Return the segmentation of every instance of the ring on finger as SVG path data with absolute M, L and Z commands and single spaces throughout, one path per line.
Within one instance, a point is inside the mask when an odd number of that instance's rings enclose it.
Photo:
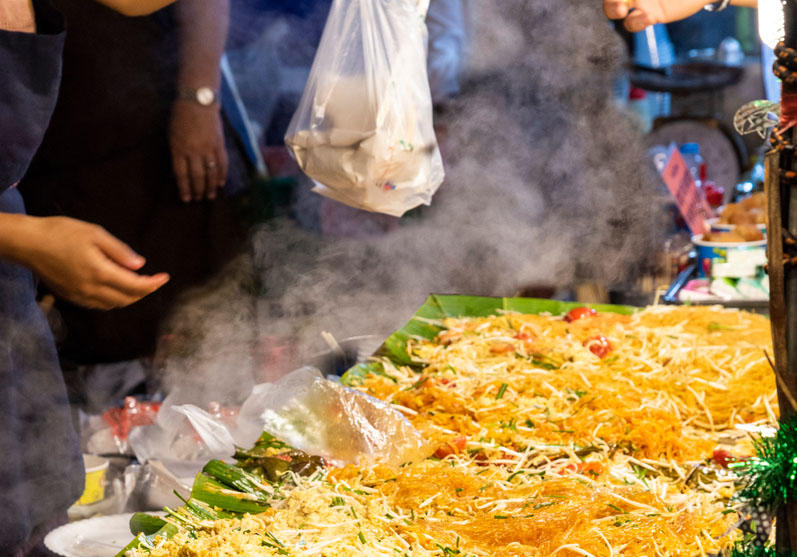
M 208 161 L 206 161 L 205 164 L 206 168 L 211 169 L 215 168 L 217 165 L 218 164 L 214 161 L 210 160 Z

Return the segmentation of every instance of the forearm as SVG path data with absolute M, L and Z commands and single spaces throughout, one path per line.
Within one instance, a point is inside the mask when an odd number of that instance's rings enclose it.
M 667 21 L 677 21 L 685 18 L 698 12 L 711 2 L 708 0 L 684 0 L 680 2 L 672 1 L 664 3 Z M 744 7 L 751 7 L 755 8 L 758 4 L 758 0 L 731 0 L 730 4 L 735 6 Z
M 184 89 L 194 89 L 205 86 L 218 90 L 221 82 L 220 62 L 225 46 L 229 21 L 229 0 L 180 0 L 176 6 L 176 13 L 179 37 L 179 56 L 178 87 Z
M 0 212 L 0 259 L 14 262 L 26 266 L 30 266 L 37 241 L 39 219 L 28 215 L 4 213 Z
M 174 2 L 176 0 L 96 0 L 97 2 L 106 6 L 127 16 L 142 16 L 150 14 Z
M 0 3 L 0 30 L 16 32 L 26 32 L 31 33 L 35 32 L 35 18 L 31 0 L 3 0 Z

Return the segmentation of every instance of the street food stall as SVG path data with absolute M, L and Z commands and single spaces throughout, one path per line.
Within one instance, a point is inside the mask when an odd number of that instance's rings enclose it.
M 113 446 L 165 471 L 155 488 L 172 499 L 158 512 L 138 512 L 73 522 L 50 533 L 48 546 L 64 555 L 79 555 L 85 540 L 113 530 L 116 557 L 216 556 L 221 555 L 610 556 L 776 555 L 796 548 L 797 446 L 795 353 L 796 278 L 791 276 L 797 224 L 793 211 L 795 179 L 789 94 L 797 55 L 784 44 L 778 48 L 784 85 L 784 113 L 767 158 L 767 192 L 728 207 L 695 238 L 696 264 L 682 280 L 665 304 L 637 307 L 527 298 L 506 298 L 432 294 L 403 327 L 337 378 L 303 367 L 274 382 L 257 385 L 241 407 L 130 404 L 105 414 L 94 447 Z M 769 316 L 704 301 L 724 287 L 770 300 Z M 325 165 L 337 136 L 299 136 L 301 150 L 323 144 Z M 91 498 L 105 467 L 97 463 L 98 475 L 88 477 L 86 506 L 102 504 L 102 496 Z M 387 183 L 375 198 L 382 204 L 397 184 Z M 331 334 L 327 336 L 332 352 L 345 353 Z

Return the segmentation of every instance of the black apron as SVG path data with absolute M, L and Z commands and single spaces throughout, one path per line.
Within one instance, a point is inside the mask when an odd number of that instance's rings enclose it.
M 36 304 L 34 279 L 28 269 L 0 260 L 0 471 L 0 491 L 6 504 L 0 505 L 0 546 L 4 554 L 12 554 L 25 543 L 33 531 L 60 515 L 78 498 L 83 488 L 83 467 L 78 438 L 73 427 L 63 379 L 57 361 L 55 347 L 47 322 Z M 11 185 L 20 179 L 40 142 L 55 102 L 61 70 L 61 55 L 64 39 L 63 21 L 58 13 L 42 1 L 35 1 L 38 33 L 34 34 L 0 32 L 0 180 L 0 212 L 24 213 L 21 195 Z
M 107 311 L 89 310 L 59 299 L 56 305 L 65 326 L 65 336 L 58 347 L 67 373 L 71 365 L 128 360 L 153 353 L 160 323 L 179 294 L 188 287 L 207 278 L 233 255 L 241 242 L 235 218 L 223 194 L 217 201 L 185 204 L 179 198 L 170 155 L 168 129 L 178 70 L 178 34 L 172 6 L 146 17 L 126 18 L 99 4 L 85 0 L 53 0 L 57 8 L 65 14 L 68 30 L 64 53 L 64 75 L 55 112 L 40 149 L 20 187 L 30 214 L 41 216 L 64 215 L 101 225 L 148 259 L 142 273 L 169 272 L 172 280 L 153 294 L 128 307 Z

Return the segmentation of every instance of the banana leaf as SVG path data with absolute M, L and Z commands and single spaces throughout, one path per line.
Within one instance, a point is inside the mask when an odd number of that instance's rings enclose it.
M 131 517 L 130 524 L 130 530 L 136 537 L 126 546 L 117 553 L 115 557 L 123 557 L 127 551 L 144 547 L 152 547 L 156 542 L 156 538 L 170 538 L 177 532 L 177 528 L 161 518 L 143 513 L 136 513 Z
M 185 505 L 176 511 L 168 509 L 172 522 L 192 524 L 198 521 L 231 518 L 247 513 L 255 514 L 265 511 L 269 506 L 266 493 L 262 488 L 259 480 L 236 466 L 213 460 L 208 463 L 196 477 L 189 500 L 182 499 Z M 144 549 L 153 547 L 157 537 L 170 538 L 176 534 L 178 529 L 175 525 L 161 518 L 143 513 L 136 513 L 130 520 L 130 531 L 136 537 L 115 556 L 124 557 L 125 553 L 132 549 Z
M 629 315 L 640 309 L 630 306 L 599 304 L 590 304 L 531 298 L 503 298 L 432 294 L 423 304 L 406 325 L 388 337 L 374 355 L 386 359 L 397 365 L 419 369 L 422 365 L 412 360 L 407 348 L 408 340 L 414 338 L 434 339 L 444 328 L 436 323 L 443 319 L 453 317 L 486 317 L 498 314 L 503 311 L 512 311 L 529 314 L 549 313 L 555 315 L 563 314 L 576 307 L 589 307 L 601 312 L 609 312 Z M 383 365 L 377 360 L 356 365 L 347 371 L 341 379 L 344 384 L 354 386 L 371 373 L 384 374 Z
M 191 499 L 203 502 L 213 508 L 232 513 L 246 513 L 257 514 L 265 511 L 269 506 L 265 500 L 265 493 L 250 485 L 246 486 L 245 480 L 238 481 L 242 469 L 232 470 L 236 468 L 228 464 L 230 476 L 226 477 L 221 474 L 210 475 L 207 470 L 207 464 L 206 469 L 196 477 L 192 488 Z

